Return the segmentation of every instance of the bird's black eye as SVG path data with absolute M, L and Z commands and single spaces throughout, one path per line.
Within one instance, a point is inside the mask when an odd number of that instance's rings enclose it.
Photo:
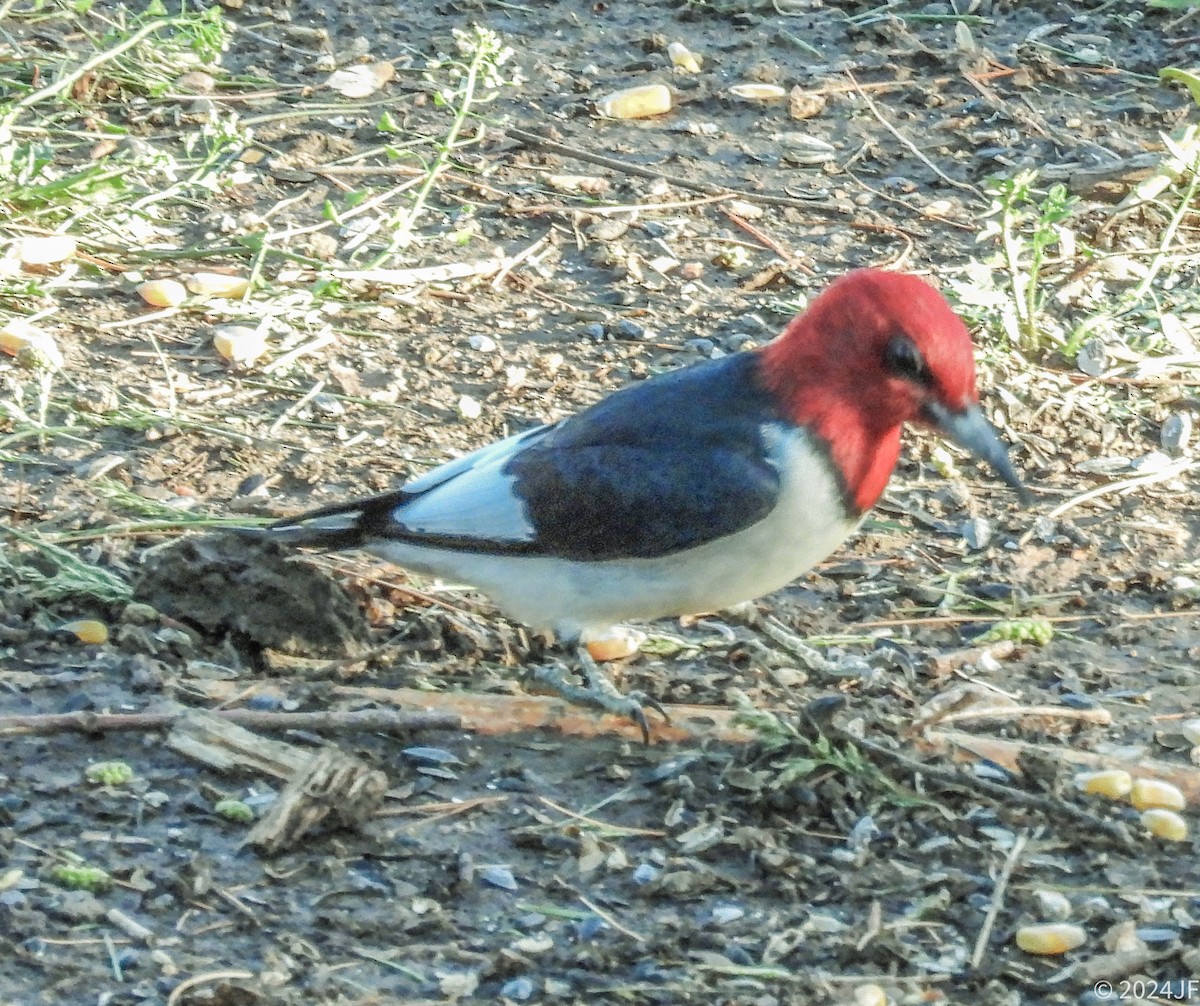
M 889 341 L 885 353 L 885 364 L 888 370 L 896 376 L 915 382 L 923 382 L 929 377 L 925 362 L 920 352 L 910 339 L 904 336 L 896 336 Z

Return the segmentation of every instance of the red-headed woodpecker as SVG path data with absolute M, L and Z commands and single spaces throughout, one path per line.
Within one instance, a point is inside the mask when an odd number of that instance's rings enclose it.
M 322 549 L 365 549 L 402 567 L 478 587 L 512 617 L 569 645 L 621 622 L 718 610 L 771 592 L 792 581 L 836 549 L 880 496 L 897 461 L 904 422 L 930 426 L 985 461 L 1024 498 L 1024 490 L 997 435 L 979 410 L 972 346 L 967 329 L 940 294 L 918 277 L 863 268 L 836 281 L 767 346 L 670 372 L 620 390 L 575 416 L 509 437 L 427 472 L 388 494 L 332 505 L 273 524 L 266 532 L 279 540 Z M 622 699 L 585 659 L 589 688 L 563 692 L 641 718 L 637 701 Z

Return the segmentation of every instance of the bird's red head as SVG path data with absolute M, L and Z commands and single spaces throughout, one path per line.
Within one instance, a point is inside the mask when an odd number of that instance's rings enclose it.
M 994 465 L 1006 481 L 1019 486 L 1002 445 L 979 413 L 972 344 L 966 327 L 939 292 L 919 277 L 862 268 L 837 280 L 790 323 L 779 338 L 760 350 L 763 379 L 791 420 L 810 429 L 827 444 L 857 511 L 865 511 L 879 498 L 898 459 L 900 427 L 907 421 L 935 426 Z

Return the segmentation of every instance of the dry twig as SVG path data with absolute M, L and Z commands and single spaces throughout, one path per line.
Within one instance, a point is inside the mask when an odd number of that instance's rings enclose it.
M 990 936 L 1003 903 L 1007 886 L 1017 863 L 1030 837 L 1028 831 L 1023 831 L 1018 835 L 1011 848 L 996 882 L 986 915 L 974 947 L 970 963 L 972 969 L 978 969 L 982 961 Z
M 211 712 L 216 716 L 249 729 L 273 731 L 294 729 L 326 733 L 363 732 L 383 732 L 404 735 L 416 732 L 459 728 L 462 720 L 454 713 L 434 711 L 408 712 L 396 709 L 306 712 L 275 712 L 241 709 L 228 709 Z M 61 714 L 37 714 L 0 716 L 0 735 L 34 734 L 43 735 L 68 732 L 95 733 L 156 730 L 170 728 L 193 710 L 181 709 L 173 712 L 118 714 L 83 711 Z

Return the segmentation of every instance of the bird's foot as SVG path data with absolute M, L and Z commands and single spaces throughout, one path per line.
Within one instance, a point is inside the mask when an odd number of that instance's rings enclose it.
M 650 731 L 646 708 L 654 710 L 669 724 L 670 718 L 663 706 L 654 698 L 641 691 L 621 693 L 608 675 L 581 646 L 578 653 L 578 662 L 585 684 L 579 684 L 562 665 L 542 665 L 531 670 L 531 678 L 539 685 L 573 703 L 598 709 L 633 721 L 640 729 L 644 742 L 648 744 Z

